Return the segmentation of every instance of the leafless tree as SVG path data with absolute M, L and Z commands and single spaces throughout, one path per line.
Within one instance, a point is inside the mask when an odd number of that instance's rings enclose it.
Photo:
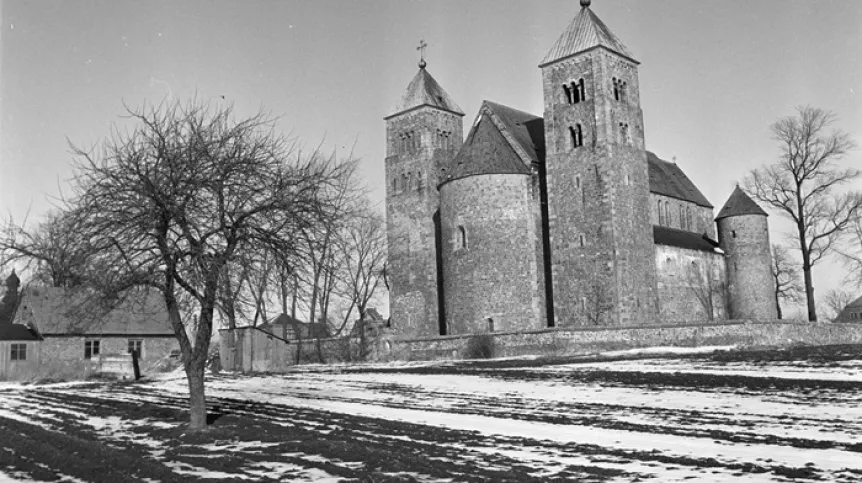
M 237 121 L 230 108 L 215 108 L 196 101 L 183 104 L 177 102 L 127 111 L 132 127 L 123 131 L 118 129 L 96 150 L 73 149 L 76 155 L 74 196 L 69 202 L 81 234 L 100 252 L 107 274 L 102 289 L 107 294 L 138 285 L 152 287 L 162 294 L 181 352 L 190 390 L 190 429 L 200 429 L 206 426 L 204 371 L 216 310 L 227 269 L 246 252 L 285 253 L 297 249 L 297 234 L 325 221 L 332 213 L 332 200 L 327 199 L 327 186 L 338 182 L 349 165 L 315 153 L 299 157 L 293 142 L 274 132 L 274 121 L 263 113 Z M 191 335 L 183 322 L 184 318 L 196 317 L 196 330 Z M 182 313 L 181 299 L 186 295 L 192 303 L 188 313 Z
M 840 318 L 842 312 L 847 305 L 854 300 L 855 297 L 853 293 L 849 291 L 840 289 L 833 289 L 828 291 L 827 291 L 823 300 L 829 312 L 827 318 L 834 322 L 843 322 Z
M 700 262 L 692 261 L 687 268 L 687 278 L 690 292 L 694 295 L 704 312 L 708 321 L 712 321 L 723 316 L 722 308 L 725 307 L 727 288 L 720 275 L 719 259 L 711 258 Z
M 798 266 L 794 264 L 788 251 L 783 245 L 772 244 L 772 258 L 771 269 L 775 290 L 775 303 L 776 303 L 778 319 L 782 319 L 783 317 L 781 306 L 781 301 L 795 303 L 804 299 L 803 295 L 804 291 L 800 283 Z
M 0 249 L 4 264 L 15 264 L 29 272 L 31 281 L 53 287 L 74 288 L 81 285 L 94 258 L 94 254 L 87 240 L 79 236 L 75 226 L 75 218 L 59 211 L 54 211 L 49 214 L 43 222 L 29 229 L 26 218 L 19 226 L 11 217 L 6 219 L 0 231 Z
M 791 220 L 795 226 L 795 235 L 802 257 L 802 265 L 809 321 L 817 321 L 814 292 L 811 268 L 835 248 L 844 229 L 848 227 L 862 210 L 862 193 L 836 193 L 837 188 L 860 177 L 860 171 L 853 169 L 843 169 L 835 165 L 856 145 L 847 133 L 839 131 L 826 132 L 836 120 L 834 113 L 811 107 L 798 107 L 796 115 L 779 119 L 771 127 L 773 138 L 781 145 L 779 162 L 769 166 L 753 170 L 745 180 L 745 189 L 754 197 Z

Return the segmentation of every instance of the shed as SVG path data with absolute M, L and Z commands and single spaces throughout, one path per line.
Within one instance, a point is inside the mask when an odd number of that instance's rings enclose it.
M 34 330 L 22 324 L 7 323 L 0 325 L 0 380 L 10 380 L 19 379 L 35 371 L 39 366 L 41 359 L 41 345 L 42 337 Z

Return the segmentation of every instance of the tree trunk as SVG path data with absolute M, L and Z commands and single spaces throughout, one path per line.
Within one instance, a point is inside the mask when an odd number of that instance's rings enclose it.
M 778 291 L 776 291 L 775 294 L 775 300 L 777 312 L 777 316 L 779 320 L 782 320 L 783 316 L 782 315 L 781 307 L 779 299 Z
M 205 358 L 196 358 L 187 366 L 186 371 L 189 387 L 190 418 L 189 429 L 196 430 L 204 429 L 207 425 L 207 416 L 204 380 Z
M 808 310 L 808 320 L 811 322 L 816 322 L 817 320 L 813 284 L 811 271 L 811 267 L 806 264 L 804 264 L 803 268 L 807 302 Z

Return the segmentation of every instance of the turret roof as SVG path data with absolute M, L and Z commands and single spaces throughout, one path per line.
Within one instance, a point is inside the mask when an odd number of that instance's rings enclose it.
M 388 119 L 402 113 L 424 106 L 429 106 L 463 116 L 464 114 L 460 108 L 428 72 L 426 68 L 421 67 L 408 86 L 406 90 L 398 102 L 385 119 Z
M 763 210 L 737 185 L 735 189 L 716 218 L 716 220 L 733 216 L 748 215 L 759 215 L 768 216 L 766 212 Z
M 590 49 L 601 46 L 606 48 L 631 60 L 637 62 L 622 42 L 592 11 L 588 5 L 582 7 L 580 11 L 575 17 L 539 65 L 541 67 Z

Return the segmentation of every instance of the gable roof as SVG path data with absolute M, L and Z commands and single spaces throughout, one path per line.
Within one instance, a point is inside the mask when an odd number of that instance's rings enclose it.
M 759 215 L 768 216 L 768 214 L 763 210 L 737 185 L 718 215 L 715 219 L 717 220 L 733 216 L 748 215 Z
M 441 182 L 441 186 L 447 182 L 476 175 L 497 174 L 510 174 L 531 175 L 528 165 L 530 151 L 535 157 L 536 151 L 532 146 L 524 150 L 525 143 L 532 144 L 525 139 L 526 126 L 517 126 L 518 119 L 523 119 L 515 113 L 530 115 L 511 109 L 504 113 L 505 121 L 494 111 L 502 106 L 485 102 L 480 110 L 477 119 L 451 165 L 452 169 Z M 517 137 L 510 131 L 508 122 L 519 131 Z M 522 150 L 528 159 L 526 161 L 518 150 Z
M 27 326 L 21 324 L 11 323 L 0 324 L 0 341 L 36 341 L 41 340 L 41 337 Z
M 91 335 L 95 336 L 116 335 L 136 335 L 169 336 L 174 335 L 162 297 L 154 291 L 147 291 L 129 295 L 117 306 L 105 311 L 99 306 L 98 301 L 88 299 L 84 296 L 67 292 L 64 288 L 50 287 L 29 287 L 23 293 L 16 319 L 19 323 L 32 323 L 44 336 L 61 335 Z
M 544 121 L 541 117 L 490 101 L 483 101 L 483 108 L 487 110 L 504 135 L 509 135 L 526 156 L 525 162 L 539 162 L 544 163 L 545 155 Z
M 665 161 L 657 157 L 654 153 L 647 151 L 648 168 L 649 176 L 649 186 L 650 192 L 667 196 L 694 203 L 700 206 L 708 208 L 714 208 L 706 198 L 698 189 L 694 184 L 676 164 Z
M 538 67 L 544 67 L 552 63 L 596 47 L 604 47 L 637 63 L 632 55 L 620 40 L 592 11 L 588 6 L 584 5 L 560 36 L 554 45 L 541 62 Z
M 687 231 L 661 226 L 653 225 L 654 244 L 661 245 L 671 246 L 693 250 L 708 252 L 714 252 L 718 244 L 716 241 L 712 240 L 704 234 L 699 234 Z
M 464 115 L 463 111 L 458 106 L 436 81 L 424 67 L 421 67 L 408 86 L 406 90 L 395 106 L 384 119 L 388 119 L 405 112 L 424 106 L 429 106 L 462 116 Z

